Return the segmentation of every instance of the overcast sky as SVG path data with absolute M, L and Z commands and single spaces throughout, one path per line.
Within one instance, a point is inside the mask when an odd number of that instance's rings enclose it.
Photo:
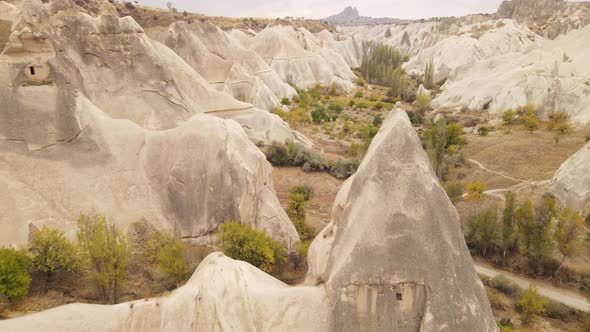
M 502 0 L 139 0 L 139 3 L 144 5 L 165 8 L 167 1 L 171 1 L 177 9 L 200 13 L 212 16 L 257 17 L 267 17 L 302 16 L 312 18 L 322 18 L 342 11 L 345 6 L 356 6 L 362 16 L 406 18 L 410 19 L 440 16 L 460 16 L 475 13 L 488 13 L 495 12 Z

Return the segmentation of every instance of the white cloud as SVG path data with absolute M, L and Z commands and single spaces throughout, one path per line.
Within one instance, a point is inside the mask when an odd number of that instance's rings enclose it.
M 502 0 L 274 0 L 170 0 L 177 9 L 197 12 L 213 16 L 266 17 L 301 16 L 315 18 L 322 18 L 339 12 L 347 5 L 357 6 L 361 15 L 377 17 L 418 18 L 427 18 L 437 16 L 460 16 L 472 13 L 488 13 L 495 12 Z M 139 0 L 140 4 L 164 8 L 167 0 Z

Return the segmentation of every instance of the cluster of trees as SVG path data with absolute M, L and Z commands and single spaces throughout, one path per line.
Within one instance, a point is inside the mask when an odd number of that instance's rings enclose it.
M 581 234 L 583 219 L 580 214 L 567 208 L 560 209 L 554 196 L 545 193 L 539 206 L 535 211 L 532 201 L 526 200 L 519 205 L 515 194 L 509 191 L 506 195 L 506 203 L 501 216 L 498 216 L 497 210 L 493 208 L 476 213 L 470 222 L 466 236 L 468 243 L 473 250 L 484 257 L 495 255 L 501 263 L 505 264 L 508 257 L 517 253 L 524 255 L 536 273 L 542 272 L 545 261 L 550 258 L 553 249 L 555 248 L 563 255 L 554 275 L 559 274 L 564 261 L 577 255 L 583 242 Z
M 78 228 L 77 243 L 73 243 L 59 230 L 44 227 L 33 235 L 32 244 L 28 250 L 0 249 L 0 296 L 10 301 L 19 300 L 28 296 L 32 272 L 45 276 L 45 289 L 53 276 L 58 273 L 67 273 L 82 272 L 89 283 L 94 286 L 104 303 L 112 304 L 116 303 L 128 274 L 128 268 L 132 248 L 126 235 L 122 234 L 115 225 L 108 223 L 105 217 L 98 215 L 89 216 L 81 215 L 77 222 Z M 180 241 L 168 236 L 156 246 L 155 259 L 164 277 L 176 285 L 185 280 L 188 270 L 184 259 L 183 246 Z
M 532 133 L 539 128 L 539 120 L 536 106 L 532 104 L 529 104 L 519 107 L 515 111 L 511 109 L 507 110 L 501 115 L 505 125 L 513 124 L 518 119 L 526 129 Z M 572 127 L 569 114 L 563 111 L 552 111 L 548 117 L 549 123 L 546 129 L 554 133 L 554 139 L 555 143 L 559 144 L 561 138 L 570 132 Z
M 295 267 L 298 268 L 305 260 L 310 244 L 317 234 L 316 230 L 312 227 L 306 224 L 306 206 L 311 196 L 312 191 L 310 187 L 306 186 L 296 186 L 290 189 L 290 193 L 288 206 L 286 211 L 290 219 L 294 225 L 300 238 L 300 242 L 296 244 L 296 256 L 294 258 Z
M 463 136 L 463 128 L 458 123 L 447 123 L 443 117 L 430 125 L 422 134 L 422 141 L 434 169 L 437 175 L 442 181 L 446 181 L 450 167 L 464 164 L 464 157 L 461 151 L 462 147 L 466 145 L 467 141 Z
M 413 98 L 409 80 L 406 73 L 402 67 L 403 63 L 408 61 L 408 57 L 404 55 L 394 47 L 387 45 L 370 41 L 364 43 L 364 55 L 360 70 L 364 78 L 371 83 L 390 87 L 388 95 L 392 97 L 407 98 Z

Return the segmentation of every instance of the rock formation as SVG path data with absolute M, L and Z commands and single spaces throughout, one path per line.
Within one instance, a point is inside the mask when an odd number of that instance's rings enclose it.
M 73 234 L 75 221 L 80 213 L 102 213 L 123 228 L 142 218 L 189 241 L 202 244 L 210 243 L 212 234 L 220 223 L 233 219 L 267 230 L 270 235 L 288 247 L 297 240 L 296 231 L 279 204 L 272 185 L 271 168 L 264 156 L 248 139 L 243 129 L 235 122 L 204 114 L 230 110 L 235 114 L 222 114 L 248 125 L 251 139 L 270 140 L 278 134 L 283 139 L 294 137 L 286 125 L 281 127 L 278 117 L 210 89 L 208 83 L 170 49 L 149 39 L 130 17 L 119 18 L 106 0 L 99 15 L 93 17 L 81 12 L 71 1 L 55 1 L 45 4 L 35 0 L 24 0 L 16 6 L 0 1 L 0 20 L 9 20 L 12 27 L 0 58 L 0 194 L 0 200 L 5 208 L 0 220 L 0 245 L 26 245 L 29 226 L 53 226 Z
M 24 317 L 0 322 L 1 330 L 46 331 L 338 331 L 498 331 L 482 284 L 477 277 L 460 229 L 457 212 L 436 179 L 419 139 L 404 111 L 393 110 L 375 138 L 357 174 L 346 182 L 338 195 L 334 208 L 332 223 L 315 239 L 310 249 L 307 286 L 290 287 L 245 263 L 231 260 L 218 253 L 211 254 L 200 265 L 188 284 L 163 298 L 106 306 L 73 304 Z
M 323 19 L 325 21 L 331 24 L 336 25 L 348 26 L 357 25 L 384 24 L 402 24 L 411 22 L 410 20 L 406 20 L 395 18 L 388 18 L 384 17 L 380 18 L 375 18 L 364 16 L 360 16 L 358 10 L 354 7 L 348 6 L 341 12 L 339 14 L 333 15 Z
M 194 21 L 189 24 L 185 22 L 176 22 L 166 29 L 160 28 L 147 30 L 150 37 L 163 43 L 172 49 L 210 83 L 216 90 L 228 93 L 239 99 L 249 102 L 262 109 L 272 110 L 280 105 L 281 98 L 290 98 L 297 93 L 291 86 L 281 80 L 275 71 L 266 64 L 263 59 L 254 52 L 246 49 L 234 41 L 223 31 L 208 21 Z
M 310 32 L 303 28 L 296 29 L 290 26 L 272 26 L 258 33 L 253 37 L 248 39 L 242 37 L 243 42 L 247 44 L 248 48 L 256 52 L 278 73 L 281 79 L 301 89 L 308 89 L 313 87 L 317 84 L 328 87 L 333 87 L 342 91 L 350 91 L 353 87 L 351 81 L 356 78 L 345 60 L 336 51 L 324 46 L 322 41 Z
M 556 173 L 552 182 L 552 187 L 553 191 L 562 201 L 567 206 L 575 210 L 590 213 L 590 143 L 589 143 L 563 164 Z

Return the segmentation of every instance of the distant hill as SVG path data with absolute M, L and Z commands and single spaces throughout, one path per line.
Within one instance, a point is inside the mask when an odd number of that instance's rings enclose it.
M 344 9 L 341 13 L 334 15 L 328 17 L 322 20 L 331 24 L 336 25 L 355 25 L 378 24 L 401 24 L 413 22 L 411 20 L 407 20 L 395 18 L 375 18 L 364 16 L 360 16 L 358 10 L 354 7 L 349 6 Z

